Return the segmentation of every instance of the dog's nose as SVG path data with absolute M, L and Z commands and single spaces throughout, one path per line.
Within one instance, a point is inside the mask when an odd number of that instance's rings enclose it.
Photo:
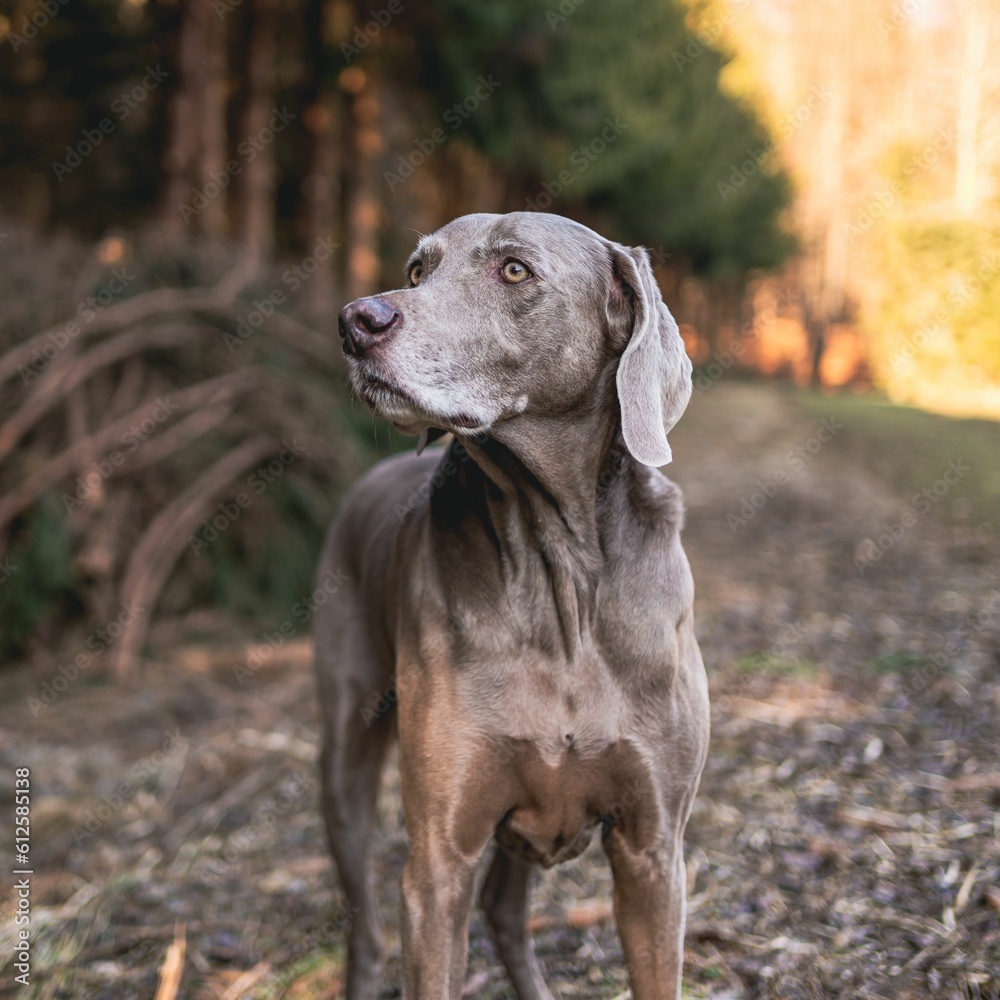
M 400 318 L 400 312 L 383 300 L 375 297 L 356 300 L 343 308 L 339 317 L 339 332 L 344 341 L 344 352 L 359 358 L 367 351 L 392 333 Z

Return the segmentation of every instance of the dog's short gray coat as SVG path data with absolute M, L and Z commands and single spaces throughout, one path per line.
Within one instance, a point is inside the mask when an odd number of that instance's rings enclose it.
M 374 1000 L 380 990 L 381 946 L 370 868 L 376 793 L 386 747 L 398 731 L 403 801 L 411 852 L 402 879 L 403 995 L 410 1000 L 459 1000 L 465 975 L 468 918 L 477 864 L 494 838 L 498 843 L 481 895 L 500 953 L 520 1000 L 549 999 L 526 929 L 530 870 L 575 857 L 599 827 L 614 876 L 614 909 L 635 999 L 679 997 L 684 923 L 683 834 L 707 751 L 709 722 L 706 678 L 692 622 L 693 582 L 679 538 L 683 509 L 678 489 L 655 468 L 671 460 L 667 434 L 689 401 L 691 368 L 675 323 L 663 302 L 645 252 L 616 244 L 563 217 L 535 213 L 464 216 L 419 241 L 401 290 L 355 301 L 341 313 L 350 381 L 364 402 L 405 432 L 449 431 L 448 447 L 383 461 L 353 487 L 329 532 L 319 573 L 338 571 L 349 579 L 315 619 L 316 661 L 325 737 L 322 756 L 324 810 L 332 852 L 355 915 L 350 933 L 347 997 Z

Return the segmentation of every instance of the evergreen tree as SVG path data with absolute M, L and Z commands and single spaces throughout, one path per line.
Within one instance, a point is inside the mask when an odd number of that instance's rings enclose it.
M 720 91 L 718 80 L 725 58 L 690 33 L 685 24 L 685 9 L 672 0 L 626 0 L 613 6 L 567 0 L 512 0 L 503 4 L 482 4 L 472 0 L 439 0 L 435 18 L 426 21 L 417 51 L 423 54 L 419 80 L 445 109 L 475 93 L 484 77 L 495 90 L 460 125 L 510 177 L 509 208 L 559 209 L 583 201 L 596 210 L 609 234 L 682 252 L 699 272 L 731 275 L 780 263 L 793 247 L 778 218 L 788 199 L 787 180 L 772 168 L 771 141 L 750 110 Z

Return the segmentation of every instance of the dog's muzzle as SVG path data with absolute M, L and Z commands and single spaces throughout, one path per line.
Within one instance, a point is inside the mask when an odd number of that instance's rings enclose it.
M 399 311 L 377 296 L 355 300 L 343 308 L 339 316 L 339 332 L 344 342 L 343 347 L 345 354 L 358 358 L 362 357 L 373 348 L 390 337 L 400 326 L 401 315 Z

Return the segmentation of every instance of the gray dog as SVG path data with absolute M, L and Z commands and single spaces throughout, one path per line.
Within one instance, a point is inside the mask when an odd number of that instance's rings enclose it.
M 403 805 L 411 851 L 402 878 L 402 995 L 409 1000 L 459 1000 L 466 968 L 469 915 L 478 863 L 494 837 L 498 844 L 480 894 L 501 957 L 520 1000 L 551 1000 L 533 951 L 527 924 L 530 870 L 576 857 L 599 826 L 614 878 L 614 909 L 635 1000 L 679 997 L 685 917 L 684 831 L 706 756 L 709 724 L 706 677 L 692 622 L 693 582 L 679 536 L 683 509 L 679 490 L 656 469 L 672 458 L 666 435 L 689 402 L 692 370 L 676 325 L 663 302 L 645 251 L 620 246 L 561 216 L 521 213 L 464 216 L 419 241 L 400 290 L 352 301 L 339 316 L 350 380 L 362 401 L 405 433 L 454 435 L 446 450 L 389 459 L 370 471 L 347 497 L 327 536 L 319 576 L 338 571 L 349 580 L 316 617 L 316 665 L 325 736 L 321 759 L 325 821 L 339 876 L 354 911 L 347 974 L 348 1000 L 374 1000 L 380 991 L 381 941 L 370 870 L 377 788 L 387 748 L 398 728 Z

